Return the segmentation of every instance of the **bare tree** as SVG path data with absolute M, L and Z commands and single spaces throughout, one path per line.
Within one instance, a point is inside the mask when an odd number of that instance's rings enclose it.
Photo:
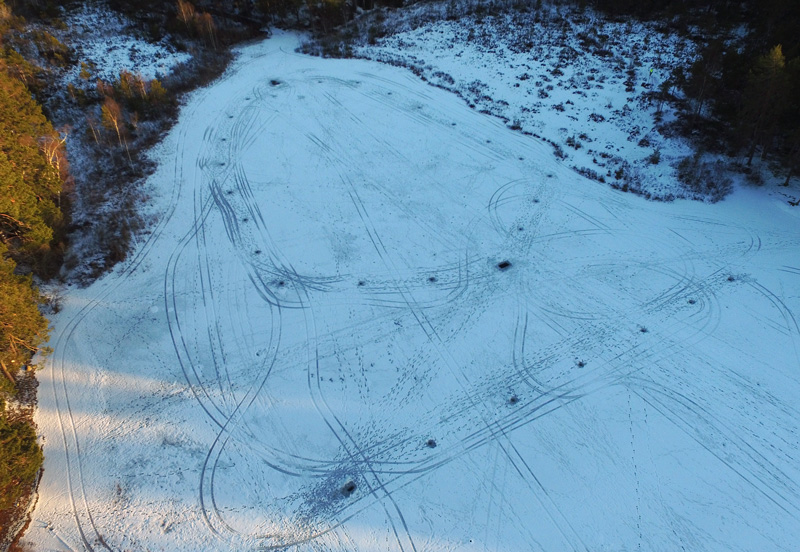
M 125 134 L 125 121 L 122 109 L 118 103 L 110 96 L 106 96 L 101 110 L 102 122 L 103 126 L 110 130 L 114 130 L 118 138 L 119 146 L 124 146 L 130 163 L 132 163 Z
M 207 39 L 215 50 L 217 49 L 216 32 L 216 26 L 210 13 L 203 13 L 196 16 L 195 22 L 197 26 L 199 34 Z
M 68 130 L 65 126 L 60 133 L 54 133 L 41 137 L 39 141 L 40 149 L 45 155 L 49 164 L 59 172 L 59 175 L 64 176 L 67 169 L 67 161 L 63 146 L 66 142 L 69 134 Z
M 182 0 L 177 0 L 178 16 L 181 21 L 185 24 L 187 30 L 191 30 L 191 23 L 193 23 L 195 16 L 195 8 L 190 2 Z

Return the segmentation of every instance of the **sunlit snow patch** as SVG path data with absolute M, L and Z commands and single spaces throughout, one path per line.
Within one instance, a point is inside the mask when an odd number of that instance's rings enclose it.
M 108 81 L 116 79 L 122 69 L 140 75 L 146 79 L 153 79 L 170 73 L 175 66 L 188 60 L 191 56 L 187 53 L 175 51 L 174 47 L 162 40 L 158 43 L 152 43 L 141 37 L 134 35 L 135 31 L 123 16 L 104 7 L 87 5 L 66 17 L 65 21 L 72 32 L 72 42 L 70 46 L 75 50 L 77 59 L 82 62 L 94 64 L 93 76 Z M 77 79 L 81 67 L 77 66 L 73 71 L 73 80 Z

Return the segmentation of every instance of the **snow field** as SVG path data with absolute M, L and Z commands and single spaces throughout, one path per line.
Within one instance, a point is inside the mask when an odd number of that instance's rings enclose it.
M 653 203 L 590 181 L 553 159 L 551 147 L 470 109 L 450 93 L 425 85 L 407 71 L 365 61 L 316 59 L 293 53 L 298 37 L 278 32 L 268 41 L 247 47 L 225 77 L 190 100 L 170 136 L 159 148 L 160 168 L 150 181 L 159 222 L 128 263 L 84 290 L 71 290 L 54 322 L 54 354 L 41 374 L 39 425 L 45 440 L 45 472 L 27 543 L 35 550 L 449 550 L 791 550 L 800 535 L 797 452 L 800 349 L 797 211 L 744 189 L 720 204 Z

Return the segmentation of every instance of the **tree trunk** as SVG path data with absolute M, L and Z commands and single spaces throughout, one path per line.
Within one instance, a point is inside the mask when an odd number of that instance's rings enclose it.
M 16 382 L 8 370 L 4 362 L 0 360 L 0 365 L 2 368 L 2 370 L 6 377 L 16 386 Z

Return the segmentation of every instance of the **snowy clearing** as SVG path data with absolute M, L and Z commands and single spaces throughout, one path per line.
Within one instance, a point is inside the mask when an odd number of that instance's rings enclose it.
M 799 413 L 800 328 L 794 314 L 800 307 L 800 214 L 782 202 L 745 188 L 719 204 L 649 202 L 582 177 L 554 160 L 550 146 L 510 130 L 498 120 L 470 110 L 459 97 L 421 82 L 408 71 L 367 61 L 319 59 L 295 54 L 298 37 L 280 33 L 246 49 L 223 79 L 194 95 L 159 151 L 160 168 L 150 180 L 158 222 L 128 262 L 87 289 L 70 289 L 54 322 L 53 354 L 41 374 L 38 420 L 47 456 L 38 504 L 24 542 L 36 550 L 223 550 L 276 549 L 332 551 L 623 550 L 792 550 L 800 538 Z
M 385 37 L 359 42 L 352 49 L 358 57 L 411 67 L 432 84 L 458 93 L 472 108 L 501 117 L 511 128 L 549 140 L 565 163 L 593 179 L 650 197 L 667 200 L 676 198 L 717 199 L 715 191 L 686 189 L 675 177 L 674 165 L 693 154 L 690 144 L 668 127 L 676 115 L 672 104 L 657 100 L 659 90 L 677 67 L 687 68 L 696 56 L 696 44 L 655 23 L 611 20 L 593 10 L 548 5 L 532 12 L 496 9 L 494 15 L 482 13 L 453 18 L 453 3 L 420 3 L 409 9 L 381 12 L 363 34 L 386 33 Z M 724 180 L 729 163 L 716 170 L 718 180 Z
M 93 86 L 97 77 L 107 82 L 113 82 L 119 78 L 120 71 L 124 70 L 139 75 L 146 80 L 162 78 L 170 73 L 174 67 L 189 60 L 191 56 L 184 52 L 178 52 L 165 40 L 155 43 L 149 41 L 131 29 L 131 25 L 121 14 L 101 5 L 84 5 L 64 18 L 68 30 L 62 38 L 75 50 L 78 61 L 91 64 L 92 80 L 86 85 Z M 82 83 L 79 74 L 81 69 L 79 63 L 67 76 L 67 80 L 77 84 Z

